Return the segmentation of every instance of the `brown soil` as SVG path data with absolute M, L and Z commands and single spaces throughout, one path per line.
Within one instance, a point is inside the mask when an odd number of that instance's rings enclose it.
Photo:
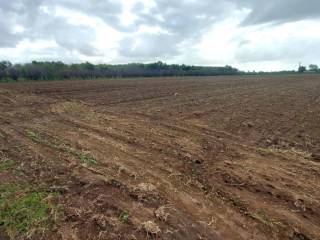
M 0 172 L 0 182 L 20 181 L 49 190 L 61 192 L 60 202 L 63 206 L 63 216 L 57 220 L 55 228 L 33 239 L 182 239 L 290 239 L 295 240 L 320 239 L 320 76 L 301 76 L 284 77 L 229 77 L 129 79 L 97 81 L 77 81 L 5 84 L 0 85 L 0 154 L 14 162 L 14 168 Z M 37 134 L 36 140 L 31 138 L 27 130 Z

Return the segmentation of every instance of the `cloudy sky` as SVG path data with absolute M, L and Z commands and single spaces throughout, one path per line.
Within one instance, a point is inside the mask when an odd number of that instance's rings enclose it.
M 320 0 L 271 0 L 267 1 L 255 0 L 89 0 L 85 1 L 69 0 L 0 0 L 0 60 L 9 60 L 13 62 L 27 62 L 33 60 L 60 60 L 68 63 L 88 61 L 95 63 L 109 63 L 146 62 L 163 61 L 170 63 L 219 66 L 228 64 L 244 70 L 269 70 L 296 69 L 299 61 L 306 65 L 311 63 L 320 64 Z

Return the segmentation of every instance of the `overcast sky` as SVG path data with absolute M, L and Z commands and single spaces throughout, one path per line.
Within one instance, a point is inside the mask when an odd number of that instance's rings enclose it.
M 9 60 L 13 62 L 27 62 L 33 60 L 60 60 L 68 63 L 88 61 L 95 63 L 116 63 L 164 61 L 170 63 L 219 66 L 228 64 L 244 70 L 269 70 L 296 69 L 300 61 L 306 65 L 311 63 L 320 64 L 320 0 L 270 0 L 266 1 L 256 0 L 92 0 L 83 1 L 70 0 L 0 0 L 0 60 Z

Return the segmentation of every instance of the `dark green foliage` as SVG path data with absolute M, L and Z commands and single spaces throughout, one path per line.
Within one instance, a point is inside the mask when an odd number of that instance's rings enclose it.
M 1 160 L 0 163 L 0 172 L 8 170 L 13 165 L 13 161 L 12 161 L 8 159 L 3 159 L 5 160 Z
M 73 79 L 84 79 L 107 78 L 130 77 L 141 77 L 164 76 L 203 76 L 226 75 L 234 75 L 239 73 L 239 71 L 231 66 L 219 67 L 208 67 L 179 65 L 171 65 L 161 62 L 146 64 L 135 63 L 119 65 L 110 65 L 104 64 L 94 65 L 90 63 L 73 64 L 69 65 L 61 62 L 41 62 L 33 61 L 32 63 L 12 65 L 10 62 L 0 62 L 0 81 L 16 80 L 50 80 Z
M 123 223 L 128 223 L 129 222 L 130 214 L 127 212 L 126 211 L 122 212 L 119 216 L 119 220 Z
M 309 66 L 309 70 L 315 72 L 319 72 L 320 70 L 318 66 L 319 65 L 314 64 L 310 64 Z
M 298 71 L 300 73 L 304 73 L 306 71 L 306 67 L 304 66 L 299 66 Z
M 11 67 L 13 65 L 8 61 L 1 61 L 0 64 L 0 70 L 5 70 Z

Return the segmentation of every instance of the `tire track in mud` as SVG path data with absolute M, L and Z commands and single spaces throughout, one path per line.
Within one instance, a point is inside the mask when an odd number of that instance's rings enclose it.
M 157 183 L 161 181 L 163 182 L 164 181 L 160 179 L 166 179 L 158 175 L 160 175 L 158 172 L 157 176 L 153 171 L 149 172 L 149 176 L 145 177 L 148 180 L 146 181 L 150 181 L 150 179 L 154 179 L 154 181 Z M 125 153 L 126 156 L 127 154 L 130 160 L 131 158 L 130 163 L 132 163 L 136 166 L 139 161 L 141 162 L 142 159 L 133 154 L 128 154 L 128 153 L 124 151 L 120 151 L 121 153 Z M 191 202 L 193 198 L 187 194 L 182 192 L 180 193 L 184 196 L 182 198 L 186 200 L 189 199 Z M 96 136 L 89 133 L 89 134 L 85 136 L 90 137 L 91 137 L 91 141 L 89 141 L 90 142 L 96 142 L 97 138 Z M 209 238 L 219 239 L 216 234 L 214 234 L 212 230 L 208 232 L 211 233 L 207 236 L 212 236 Z M 113 145 L 115 144 L 114 148 L 118 151 L 119 151 L 119 145 L 117 139 L 115 142 L 113 138 L 112 137 L 114 144 L 111 145 Z M 168 187 L 170 186 L 170 182 L 165 182 L 161 185 L 165 185 Z M 79 124 L 74 124 L 74 122 L 71 122 L 74 127 L 75 125 L 78 129 L 79 128 Z M 137 166 L 137 170 L 140 170 L 141 172 L 141 166 Z M 183 215 L 185 218 L 186 213 L 184 211 Z M 202 228 L 200 225 L 197 227 L 201 229 Z M 93 129 L 89 129 L 91 133 Z M 101 138 L 102 137 L 98 138 L 101 142 Z M 107 144 L 110 144 L 110 141 L 108 141 Z M 192 223 L 195 224 L 199 224 L 196 222 Z M 92 174 L 97 173 L 99 172 L 92 172 L 94 173 Z M 103 173 L 98 173 L 100 174 L 104 175 Z M 86 129 L 87 130 L 88 130 L 87 126 Z M 103 142 L 104 144 L 105 146 L 105 142 Z M 88 143 L 88 142 L 87 140 L 86 143 Z
M 148 181 L 148 179 L 156 179 L 152 182 L 158 186 L 160 181 L 162 186 L 166 186 L 165 192 L 164 196 L 169 196 L 173 191 L 177 195 L 181 195 L 176 199 L 171 197 L 171 202 L 178 203 L 179 205 L 186 206 L 195 201 L 192 206 L 188 206 L 189 211 L 199 208 L 198 204 L 205 201 L 205 196 L 201 192 L 195 195 L 197 197 L 192 197 L 185 193 L 191 189 L 176 192 L 176 188 L 173 187 L 171 190 L 169 186 L 176 185 L 183 185 L 180 183 L 176 183 L 170 184 L 170 182 L 163 180 L 168 178 L 168 171 L 164 173 L 160 171 L 163 167 L 162 168 L 161 164 L 155 165 L 151 163 L 152 167 L 152 171 L 149 172 L 149 176 L 141 176 Z M 86 136 L 86 140 L 88 136 L 94 138 L 89 141 L 85 142 L 97 144 L 97 140 L 103 143 L 98 149 L 102 149 L 105 144 L 114 146 L 115 151 L 119 151 L 119 148 L 122 149 L 119 145 L 119 140 L 117 135 L 116 140 L 114 135 L 111 136 L 111 140 L 105 141 L 105 136 L 103 142 L 101 136 L 94 136 L 98 133 L 90 127 L 85 124 L 85 126 L 81 125 L 85 130 L 89 132 Z M 135 168 L 135 172 L 141 172 L 141 168 L 147 164 L 151 165 L 149 160 L 139 157 L 131 153 L 135 151 L 134 147 L 124 152 L 129 157 L 130 161 L 126 162 L 123 158 L 119 157 L 125 166 L 133 166 L 137 165 Z M 203 210 L 203 212 L 192 218 L 199 219 L 210 219 L 211 215 L 205 217 L 206 213 L 214 211 L 216 214 L 218 210 L 216 209 L 210 211 L 208 210 Z M 71 125 L 76 126 L 79 130 L 79 123 L 75 124 L 72 120 Z M 200 200 L 191 200 L 197 198 L 201 196 Z M 233 236 L 237 236 L 237 233 L 233 231 Z M 94 135 L 90 134 L 95 131 Z M 104 136 L 106 135 L 103 132 L 102 134 Z M 215 218 L 218 218 L 218 213 Z M 91 147 L 92 150 L 95 147 Z M 132 152 L 129 154 L 126 152 Z M 149 159 L 152 156 L 148 156 Z M 62 122 L 67 122 L 66 120 Z M 136 164 L 142 162 L 141 164 Z M 120 152 L 123 153 L 123 151 Z M 199 190 L 196 191 L 199 192 Z M 228 223 L 231 224 L 231 222 Z M 231 225 L 228 226 L 231 227 Z
M 169 175 L 167 173 L 159 179 L 159 176 L 163 175 L 163 174 L 159 172 L 155 173 L 154 169 L 156 170 L 159 169 L 161 170 L 161 166 L 155 166 L 156 168 L 152 168 L 152 171 L 151 176 L 147 177 L 147 179 L 154 179 L 156 174 L 156 175 L 158 179 L 156 182 L 160 182 L 158 181 L 165 178 Z M 97 130 L 93 131 L 92 127 L 89 127 L 85 124 L 84 128 L 90 132 L 86 137 L 90 136 L 95 138 L 96 139 L 98 138 L 99 141 L 101 141 L 101 135 L 102 135 L 105 136 L 105 134 L 98 131 L 100 135 L 98 137 L 91 134 L 90 133 L 93 132 L 98 132 L 96 131 Z M 136 164 L 138 159 L 138 161 L 139 161 L 143 160 L 141 158 L 137 158 L 135 154 L 132 153 L 133 151 L 134 153 L 135 149 L 129 149 L 125 152 L 131 152 L 131 154 L 130 153 L 129 157 L 134 159 L 132 163 Z M 119 149 L 118 138 L 118 136 L 116 136 L 112 135 L 111 138 L 113 142 L 115 138 L 118 140 L 114 143 L 113 144 L 116 149 Z M 169 192 L 171 191 L 169 187 L 168 182 L 163 182 L 162 185 L 166 185 L 166 188 L 168 188 Z M 147 161 L 145 159 L 143 164 L 144 164 L 151 163 Z M 78 127 L 79 127 L 79 123 L 77 123 L 75 124 L 74 122 L 72 123 Z M 185 194 L 184 196 L 180 197 L 180 199 L 186 198 Z M 138 171 L 140 170 L 138 169 L 142 167 L 138 167 L 136 171 Z M 92 140 L 88 142 L 97 142 Z M 110 141 L 107 141 L 107 144 L 110 144 Z M 194 205 L 193 208 L 198 206 Z M 176 202 L 177 202 L 177 200 L 173 200 Z M 83 124 L 80 125 L 83 127 Z M 201 201 L 203 202 L 203 198 Z M 104 141 L 103 141 L 104 143 L 106 142 Z M 128 163 L 125 164 L 128 165 Z M 100 149 L 103 147 L 99 148 Z M 148 156 L 151 157 L 153 156 Z

